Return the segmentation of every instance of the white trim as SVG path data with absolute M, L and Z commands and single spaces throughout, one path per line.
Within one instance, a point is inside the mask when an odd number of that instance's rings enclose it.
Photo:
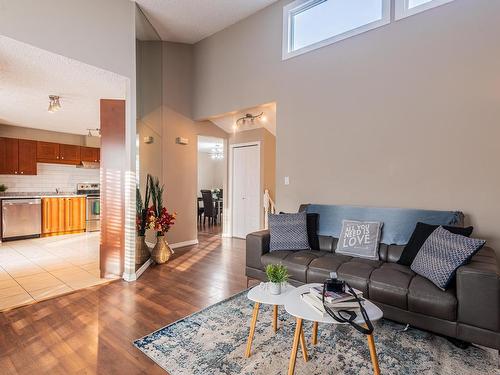
M 197 245 L 199 243 L 198 239 L 192 239 L 194 240 L 190 240 L 176 243 L 172 244 L 169 244 L 170 248 L 173 249 L 189 246 L 193 245 Z
M 261 162 L 262 164 L 261 155 L 261 141 L 252 141 L 254 142 L 249 142 L 234 144 L 230 144 L 229 147 L 228 185 L 229 189 L 227 197 L 228 197 L 228 204 L 226 209 L 229 220 L 228 219 L 227 231 L 223 232 L 223 237 L 233 237 L 233 214 L 232 210 L 233 198 L 233 153 L 235 148 L 247 147 L 252 146 L 256 146 L 259 152 L 259 178 L 258 183 L 260 192 L 262 187 L 261 182 Z M 260 201 L 259 206 L 259 211 L 260 213 L 260 208 L 262 205 L 262 201 Z M 259 225 L 262 226 L 262 224 L 259 220 Z M 261 199 L 263 198 L 259 192 Z M 259 214 L 259 219 L 261 216 L 259 212 Z
M 331 44 L 348 38 L 368 31 L 388 24 L 391 22 L 391 0 L 382 0 L 382 19 L 370 23 L 331 37 L 296 50 L 291 50 L 292 31 L 291 22 L 293 12 L 299 8 L 304 8 L 317 5 L 323 2 L 325 0 L 296 0 L 291 3 L 283 7 L 283 21 L 282 44 L 282 61 L 316 49 L 324 47 Z
M 455 0 L 433 0 L 429 2 L 410 9 L 409 6 L 409 0 L 395 0 L 395 20 L 399 20 L 419 13 L 454 1 Z
M 149 258 L 136 272 L 136 279 L 138 279 L 146 270 L 153 262 L 151 258 Z

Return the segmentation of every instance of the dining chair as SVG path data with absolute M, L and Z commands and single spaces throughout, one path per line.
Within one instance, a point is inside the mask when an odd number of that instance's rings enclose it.
M 203 201 L 204 212 L 203 213 L 203 225 L 205 225 L 205 220 L 208 216 L 209 220 L 209 225 L 212 224 L 216 224 L 217 220 L 217 212 L 215 208 L 215 207 L 211 190 L 201 190 L 202 197 Z
M 204 207 L 202 207 L 200 206 L 200 202 L 203 202 L 202 198 L 197 197 L 197 208 L 198 222 L 200 226 L 202 223 L 202 216 L 204 212 Z

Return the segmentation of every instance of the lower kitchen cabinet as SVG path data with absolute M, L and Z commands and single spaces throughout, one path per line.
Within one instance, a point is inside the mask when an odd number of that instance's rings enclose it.
M 86 202 L 84 197 L 47 197 L 42 199 L 42 236 L 50 236 L 74 233 L 82 232 L 85 231 L 85 217 L 86 213 L 85 206 Z

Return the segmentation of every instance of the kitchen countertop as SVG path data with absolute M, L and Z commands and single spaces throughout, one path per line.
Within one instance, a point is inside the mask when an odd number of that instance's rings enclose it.
M 0 200 L 5 199 L 24 199 L 35 198 L 56 197 L 60 198 L 79 197 L 86 197 L 86 194 L 66 193 L 62 193 L 40 192 L 26 193 L 16 192 L 10 193 L 0 193 Z

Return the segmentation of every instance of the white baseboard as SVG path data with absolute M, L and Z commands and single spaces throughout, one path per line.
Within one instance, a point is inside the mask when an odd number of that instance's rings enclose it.
M 149 258 L 136 272 L 135 274 L 137 279 L 143 274 L 146 270 L 153 262 L 151 258 Z
M 195 240 L 190 240 L 176 243 L 170 244 L 170 247 L 173 249 L 179 248 L 187 246 L 197 245 L 199 243 L 198 239 L 193 239 Z

